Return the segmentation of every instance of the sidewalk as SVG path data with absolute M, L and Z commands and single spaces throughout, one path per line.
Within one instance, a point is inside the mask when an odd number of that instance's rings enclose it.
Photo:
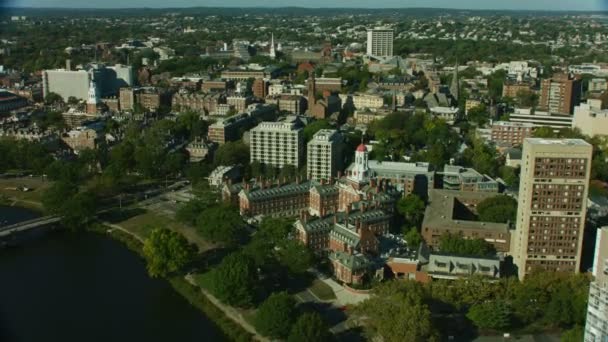
M 335 305 L 343 306 L 348 305 L 358 304 L 369 298 L 371 296 L 368 294 L 359 294 L 348 291 L 341 285 L 337 283 L 337 282 L 330 278 L 323 279 L 321 276 L 317 278 L 322 281 L 326 284 L 331 287 L 335 294 L 337 299 L 333 301 Z
M 269 342 L 270 340 L 258 334 L 254 327 L 246 321 L 238 311 L 234 308 L 230 306 L 226 305 L 222 303 L 216 298 L 198 285 L 191 276 L 190 273 L 184 277 L 189 283 L 199 288 L 204 295 L 218 308 L 229 318 L 238 324 L 244 329 L 248 332 L 254 335 L 254 340 L 265 342 Z

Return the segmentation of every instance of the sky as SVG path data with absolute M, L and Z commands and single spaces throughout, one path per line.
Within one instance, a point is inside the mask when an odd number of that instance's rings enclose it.
M 387 8 L 428 7 L 447 8 L 472 9 L 534 10 L 576 10 L 587 11 L 608 10 L 608 0 L 169 0 L 44 0 L 0 0 L 1 3 L 19 7 L 60 7 L 83 8 L 123 8 L 150 7 L 154 8 L 173 7 L 197 7 L 201 6 L 214 7 L 284 7 L 288 6 L 307 7 L 346 7 L 369 8 Z

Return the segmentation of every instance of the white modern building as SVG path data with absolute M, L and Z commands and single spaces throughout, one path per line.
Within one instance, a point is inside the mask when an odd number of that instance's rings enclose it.
M 585 331 L 584 338 L 584 342 L 603 342 L 608 341 L 608 227 L 603 227 L 597 231 L 596 243 L 595 246 L 594 263 L 592 271 L 595 280 L 590 284 Z
M 304 143 L 302 126 L 299 120 L 295 117 L 290 117 L 284 121 L 278 122 L 263 122 L 250 131 L 250 148 L 251 162 L 257 161 L 268 166 L 272 166 L 281 168 L 286 165 L 291 165 L 299 169 L 302 166 L 304 157 Z
M 312 139 L 307 145 L 307 171 L 309 178 L 317 181 L 324 180 L 330 180 L 337 175 L 338 170 L 342 167 L 342 137 L 336 130 L 326 129 L 322 129 L 315 134 Z
M 389 57 L 393 56 L 393 45 L 394 33 L 393 29 L 387 28 L 376 28 L 372 29 L 367 29 L 367 55 L 379 57 Z
M 590 136 L 608 136 L 608 110 L 602 110 L 602 100 L 589 99 L 586 103 L 582 103 L 574 108 L 574 114 L 572 126 L 579 129 L 584 134 Z
M 132 66 L 117 65 L 108 67 L 102 64 L 91 64 L 82 69 L 76 70 L 72 70 L 68 61 L 65 69 L 45 70 L 42 75 L 43 79 L 43 94 L 45 97 L 51 92 L 59 94 L 66 102 L 69 97 L 74 97 L 81 100 L 87 100 L 90 81 L 94 80 L 98 88 L 101 97 L 116 95 L 121 87 L 129 87 L 133 85 Z

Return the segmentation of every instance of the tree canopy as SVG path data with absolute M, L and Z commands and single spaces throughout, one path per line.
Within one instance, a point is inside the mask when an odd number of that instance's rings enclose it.
M 425 202 L 421 198 L 415 194 L 409 194 L 405 197 L 400 199 L 397 203 L 397 208 L 398 212 L 404 216 L 407 223 L 411 226 L 418 227 L 422 222 L 422 218 L 424 217 L 424 213 L 426 206 Z
M 156 277 L 163 277 L 181 271 L 192 262 L 197 252 L 195 245 L 191 244 L 179 233 L 163 228 L 156 228 L 151 232 L 149 237 L 144 241 L 143 252 L 148 262 L 148 271 L 151 276 Z
M 517 201 L 509 196 L 503 195 L 498 195 L 481 201 L 477 206 L 478 220 L 486 222 L 493 222 L 500 223 L 515 222 L 517 211 Z
M 254 261 L 244 253 L 237 252 L 226 256 L 218 266 L 209 272 L 209 289 L 215 297 L 227 304 L 242 307 L 252 306 L 257 289 L 256 285 L 258 281 L 257 271 Z
M 465 239 L 460 235 L 447 233 L 442 235 L 440 239 L 439 250 L 443 253 L 445 253 L 466 256 L 473 256 L 484 257 L 496 255 L 496 249 L 489 243 L 482 239 Z
M 281 339 L 285 338 L 289 335 L 291 328 L 295 321 L 296 315 L 295 301 L 292 296 L 285 292 L 271 294 L 260 306 L 256 314 L 254 323 L 257 331 L 261 334 L 276 339 Z
M 286 342 L 312 342 L 331 341 L 333 337 L 329 330 L 327 325 L 318 313 L 314 312 L 302 314 L 297 320 L 293 326 Z
M 226 204 L 222 204 L 210 207 L 201 212 L 197 219 L 197 231 L 205 238 L 213 242 L 221 243 L 226 245 L 233 246 L 241 242 L 247 236 L 247 232 L 245 225 L 236 208 Z
M 412 342 L 438 341 L 439 337 L 432 323 L 431 312 L 428 305 L 425 301 L 424 287 L 419 283 L 409 281 L 403 282 L 392 281 L 383 284 L 374 290 L 374 295 L 359 305 L 356 309 L 356 314 L 366 318 L 365 328 L 371 333 L 381 336 L 384 341 L 391 342 L 414 341 Z

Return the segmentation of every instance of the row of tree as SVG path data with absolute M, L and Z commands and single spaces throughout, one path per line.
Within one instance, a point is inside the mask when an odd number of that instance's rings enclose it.
M 370 334 L 381 336 L 384 341 L 438 341 L 443 336 L 473 336 L 478 333 L 475 328 L 482 332 L 506 332 L 526 328 L 538 331 L 557 329 L 572 329 L 584 325 L 589 283 L 589 279 L 584 275 L 553 273 L 531 274 L 522 282 L 514 278 L 505 278 L 495 282 L 489 282 L 480 278 L 465 279 L 453 281 L 436 281 L 426 284 L 410 281 L 393 281 L 382 284 L 374 290 L 374 295 L 355 309 L 355 313 Z

